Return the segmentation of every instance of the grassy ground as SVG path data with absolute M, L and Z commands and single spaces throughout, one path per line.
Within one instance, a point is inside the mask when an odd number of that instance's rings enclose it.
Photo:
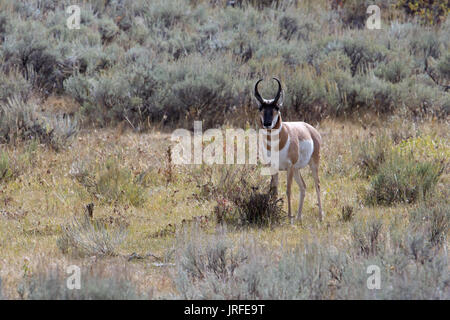
M 167 256 L 167 262 L 175 262 L 168 253 L 176 244 L 176 232 L 185 225 L 200 224 L 205 233 L 214 233 L 217 227 L 212 213 L 217 201 L 200 197 L 199 181 L 207 167 L 174 166 L 168 162 L 167 149 L 171 143 L 169 133 L 154 132 L 142 134 L 128 130 L 104 129 L 100 130 L 86 129 L 81 132 L 70 147 L 57 153 L 44 146 L 33 142 L 14 146 L 2 146 L 2 152 L 7 155 L 10 164 L 17 172 L 14 177 L 0 182 L 0 274 L 4 295 L 9 298 L 19 298 L 18 285 L 29 276 L 54 266 L 67 266 L 73 264 L 88 268 L 99 265 L 108 274 L 109 267 L 126 268 L 131 280 L 142 292 L 153 292 L 152 297 L 177 293 L 173 282 L 174 266 L 154 266 L 158 260 L 151 255 L 143 259 L 127 259 L 133 252 L 140 256 L 150 253 L 158 257 Z M 320 172 L 325 219 L 323 223 L 318 223 L 316 197 L 309 169 L 302 169 L 307 188 L 302 224 L 290 225 L 285 219 L 280 226 L 263 228 L 229 229 L 229 236 L 235 240 L 250 236 L 266 247 L 278 249 L 282 246 L 292 246 L 314 240 L 324 241 L 338 248 L 344 248 L 351 240 L 351 225 L 341 219 L 344 206 L 352 207 L 354 218 L 366 220 L 375 215 L 388 224 L 395 220 L 400 231 L 407 224 L 409 211 L 418 204 L 400 204 L 389 206 L 367 206 L 361 198 L 369 184 L 368 179 L 361 177 L 356 166 L 357 147 L 361 141 L 374 139 L 383 132 L 392 135 L 428 135 L 445 146 L 444 152 L 449 153 L 448 123 L 429 121 L 414 123 L 396 117 L 382 121 L 368 115 L 365 119 L 343 121 L 327 120 L 317 125 L 323 137 L 322 160 Z M 79 216 L 85 211 L 85 204 L 94 203 L 94 218 L 110 225 L 125 225 L 127 229 L 126 239 L 119 247 L 115 256 L 106 257 L 86 256 L 64 253 L 58 247 L 57 240 L 64 226 L 75 216 Z M 441 177 L 434 192 L 442 198 L 448 193 L 449 177 L 447 169 Z M 98 177 L 94 190 L 81 176 L 83 169 Z M 286 176 L 282 173 L 280 196 L 285 198 Z M 293 203 L 295 210 L 298 205 L 298 188 L 294 183 Z M 121 175 L 125 171 L 123 181 L 116 177 Z M 118 194 L 114 193 L 114 185 L 118 186 Z M 110 171 L 105 166 L 105 162 L 110 164 Z M 114 176 L 110 180 L 106 171 Z M 448 247 L 448 236 L 444 244 Z

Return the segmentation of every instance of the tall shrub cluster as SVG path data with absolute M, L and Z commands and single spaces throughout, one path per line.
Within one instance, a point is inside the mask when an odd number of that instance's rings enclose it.
M 446 9 L 434 2 L 424 9 L 426 14 L 439 15 L 439 21 L 433 30 L 411 18 L 397 19 L 395 14 L 383 15 L 383 29 L 367 30 L 364 26 L 368 1 L 331 1 L 331 4 L 291 1 L 145 1 L 94 1 L 81 3 L 81 29 L 69 29 L 66 25 L 68 1 L 20 1 L 4 0 L 0 17 L 0 85 L 0 101 L 6 101 L 13 93 L 25 101 L 33 94 L 45 98 L 51 95 L 68 95 L 80 105 L 80 112 L 87 121 L 101 126 L 125 121 L 136 129 L 143 128 L 154 122 L 187 126 L 192 119 L 203 119 L 209 128 L 229 121 L 242 125 L 243 117 L 230 117 L 230 113 L 248 112 L 255 109 L 251 97 L 254 83 L 258 78 L 280 77 L 285 90 L 285 113 L 287 117 L 319 120 L 327 116 L 340 117 L 363 111 L 385 114 L 403 111 L 414 116 L 448 116 L 449 105 L 448 84 L 448 36 L 450 32 Z M 422 12 L 423 1 L 392 1 L 383 4 L 382 12 Z M 268 97 L 274 89 L 266 83 L 265 93 Z

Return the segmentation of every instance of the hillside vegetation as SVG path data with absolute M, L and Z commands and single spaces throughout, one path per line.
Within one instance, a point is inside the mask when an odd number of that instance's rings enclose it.
M 0 48 L 1 73 L 0 101 L 5 102 L 13 95 L 27 101 L 35 95 L 44 100 L 54 95 L 63 95 L 73 100 L 63 111 L 81 116 L 84 122 L 104 125 L 125 121 L 136 128 L 148 127 L 148 123 L 172 123 L 186 127 L 194 119 L 203 119 L 206 126 L 218 126 L 229 120 L 242 127 L 244 120 L 230 120 L 232 114 L 252 112 L 254 106 L 251 96 L 253 85 L 258 78 L 276 76 L 282 79 L 285 91 L 285 116 L 317 121 L 327 117 L 345 117 L 361 110 L 379 115 L 397 113 L 413 116 L 433 116 L 441 118 L 448 116 L 450 104 L 448 90 L 450 71 L 448 8 L 417 8 L 440 14 L 431 23 L 424 23 L 420 18 L 412 19 L 407 1 L 383 1 L 381 6 L 382 30 L 365 29 L 366 11 L 370 1 L 263 1 L 254 6 L 251 1 L 240 1 L 233 7 L 221 1 L 125 1 L 87 1 L 80 5 L 81 13 L 80 29 L 69 29 L 65 23 L 69 15 L 65 10 L 71 1 L 19 1 L 3 0 L 0 5 Z M 266 88 L 268 96 L 276 88 Z

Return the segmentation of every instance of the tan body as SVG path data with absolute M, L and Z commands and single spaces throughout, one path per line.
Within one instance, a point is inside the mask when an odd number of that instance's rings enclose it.
M 287 188 L 288 210 L 289 217 L 292 219 L 291 206 L 291 194 L 292 182 L 294 178 L 300 189 L 299 202 L 299 206 L 296 219 L 301 220 L 302 209 L 306 190 L 306 185 L 299 170 L 309 165 L 314 179 L 316 189 L 319 211 L 319 218 L 322 222 L 323 216 L 320 195 L 320 183 L 318 171 L 320 156 L 321 137 L 318 131 L 310 125 L 304 122 L 282 122 L 281 115 L 278 110 L 277 122 L 273 128 L 267 131 L 268 133 L 275 134 L 274 138 L 279 141 L 279 145 L 271 146 L 271 135 L 265 135 L 264 147 L 270 152 L 271 148 L 276 148 L 279 153 L 279 171 L 287 171 Z M 274 193 L 278 191 L 279 177 L 277 173 L 272 176 L 271 185 L 274 189 Z

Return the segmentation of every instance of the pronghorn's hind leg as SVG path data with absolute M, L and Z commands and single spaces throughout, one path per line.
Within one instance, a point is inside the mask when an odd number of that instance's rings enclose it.
M 302 209 L 304 201 L 306 190 L 306 185 L 302 177 L 299 169 L 296 169 L 294 172 L 294 177 L 300 189 L 299 200 L 299 206 L 297 214 L 297 220 L 300 221 L 301 221 Z
M 291 192 L 292 184 L 295 168 L 292 166 L 288 168 L 287 173 L 287 189 L 286 191 L 288 203 L 288 216 L 291 223 L 293 223 L 293 217 L 291 213 Z
M 313 178 L 315 183 L 315 187 L 317 195 L 318 204 L 319 210 L 319 220 L 322 221 L 323 219 L 323 213 L 321 204 L 320 191 L 320 183 L 318 171 L 318 163 L 315 163 L 314 161 L 310 161 L 310 166 L 312 173 Z

